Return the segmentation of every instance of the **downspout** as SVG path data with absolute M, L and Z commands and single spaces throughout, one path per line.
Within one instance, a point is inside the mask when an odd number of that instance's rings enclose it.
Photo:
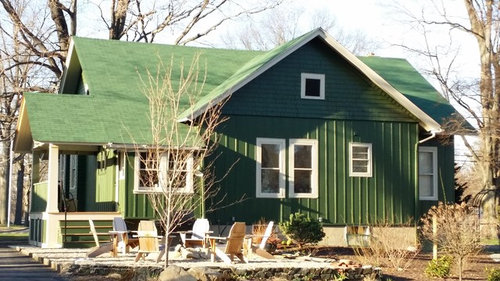
M 419 141 L 418 144 L 421 144 L 431 139 L 435 138 L 435 137 L 437 133 L 436 131 L 430 131 L 431 133 L 432 134 L 428 137 Z

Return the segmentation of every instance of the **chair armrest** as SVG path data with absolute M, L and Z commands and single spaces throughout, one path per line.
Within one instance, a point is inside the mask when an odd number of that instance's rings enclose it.
M 131 237 L 138 238 L 163 238 L 163 236 L 157 235 L 134 235 Z

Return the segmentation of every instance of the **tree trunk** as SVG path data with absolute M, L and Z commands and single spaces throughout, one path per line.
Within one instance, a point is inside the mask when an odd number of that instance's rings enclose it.
M 1 146 L 0 151 L 0 162 L 5 164 L 0 166 L 0 202 L 3 202 L 0 213 L 0 224 L 4 226 L 7 222 L 7 215 L 8 197 L 9 199 L 8 193 L 8 189 L 9 167 L 9 155 L 10 151 L 9 147 L 8 142 L 5 141 L 0 143 Z
M 15 215 L 14 224 L 19 225 L 23 223 L 24 216 L 23 209 L 23 199 L 24 191 L 23 193 L 24 181 L 24 172 L 25 168 L 24 164 L 24 160 L 22 157 L 18 163 L 16 187 L 16 194 Z

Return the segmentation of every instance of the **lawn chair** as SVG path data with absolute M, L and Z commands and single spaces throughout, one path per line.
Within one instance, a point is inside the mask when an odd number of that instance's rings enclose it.
M 139 243 L 139 250 L 136 256 L 135 261 L 136 263 L 141 257 L 145 260 L 145 255 L 152 253 L 158 253 L 158 256 L 156 262 L 159 262 L 165 253 L 164 242 L 163 236 L 158 236 L 156 227 L 154 221 L 140 221 L 137 232 L 137 236 Z
M 274 256 L 266 251 L 265 248 L 267 241 L 272 234 L 274 225 L 274 221 L 270 221 L 267 226 L 265 231 L 263 235 L 249 235 L 245 236 L 245 238 L 247 242 L 246 246 L 247 250 L 252 252 L 264 258 L 270 259 L 274 259 Z M 254 237 L 262 237 L 261 241 L 258 246 L 252 245 L 252 238 L 256 238 Z
M 247 263 L 248 262 L 244 256 L 242 251 L 245 235 L 246 226 L 244 222 L 235 222 L 230 229 L 228 237 L 215 237 L 209 236 L 210 245 L 211 259 L 214 263 L 216 255 L 218 257 L 222 260 L 227 264 L 231 264 L 235 256 L 239 258 L 243 262 Z M 216 247 L 216 240 L 226 240 L 226 245 L 224 251 Z
M 113 250 L 113 246 L 111 242 L 100 244 L 98 236 L 103 234 L 104 233 L 97 233 L 95 226 L 92 219 L 89 219 L 90 232 L 92 233 L 96 246 L 92 248 L 91 248 L 89 252 L 87 252 L 87 257 L 92 257 L 90 258 L 96 257 L 102 254 L 109 252 Z M 107 232 L 106 235 L 108 234 Z
M 210 225 L 208 219 L 196 219 L 196 221 L 194 222 L 192 230 L 188 231 L 180 231 L 178 232 L 180 236 L 182 243 L 185 248 L 192 247 L 197 247 L 201 246 L 206 249 L 207 234 L 212 233 L 210 230 Z M 191 234 L 188 239 L 187 234 Z
M 113 256 L 117 256 L 115 255 L 120 248 L 123 254 L 128 253 L 130 247 L 135 248 L 138 244 L 138 239 L 135 239 L 129 236 L 131 233 L 127 228 L 126 224 L 123 218 L 119 217 L 115 217 L 113 220 L 113 231 L 109 232 L 113 242 Z

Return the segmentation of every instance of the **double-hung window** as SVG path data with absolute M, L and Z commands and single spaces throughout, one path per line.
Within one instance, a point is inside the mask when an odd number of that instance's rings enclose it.
M 310 139 L 291 139 L 289 149 L 289 191 L 290 197 L 297 198 L 316 198 L 318 195 L 318 151 L 318 141 Z
M 372 177 L 372 145 L 369 143 L 350 143 L 349 148 L 349 175 L 352 177 Z
M 162 192 L 168 192 L 172 191 L 176 192 L 185 193 L 193 192 L 193 155 L 189 153 L 173 151 L 162 153 L 158 156 L 158 153 L 152 152 L 142 152 L 136 153 L 135 160 L 135 175 L 134 192 L 139 193 Z
M 438 186 L 437 173 L 437 147 L 419 147 L 419 187 L 419 200 L 438 200 L 438 191 L 437 184 Z
M 285 194 L 285 139 L 257 138 L 256 155 L 256 159 L 257 163 L 256 168 L 256 193 L 257 197 L 272 198 L 283 198 Z

